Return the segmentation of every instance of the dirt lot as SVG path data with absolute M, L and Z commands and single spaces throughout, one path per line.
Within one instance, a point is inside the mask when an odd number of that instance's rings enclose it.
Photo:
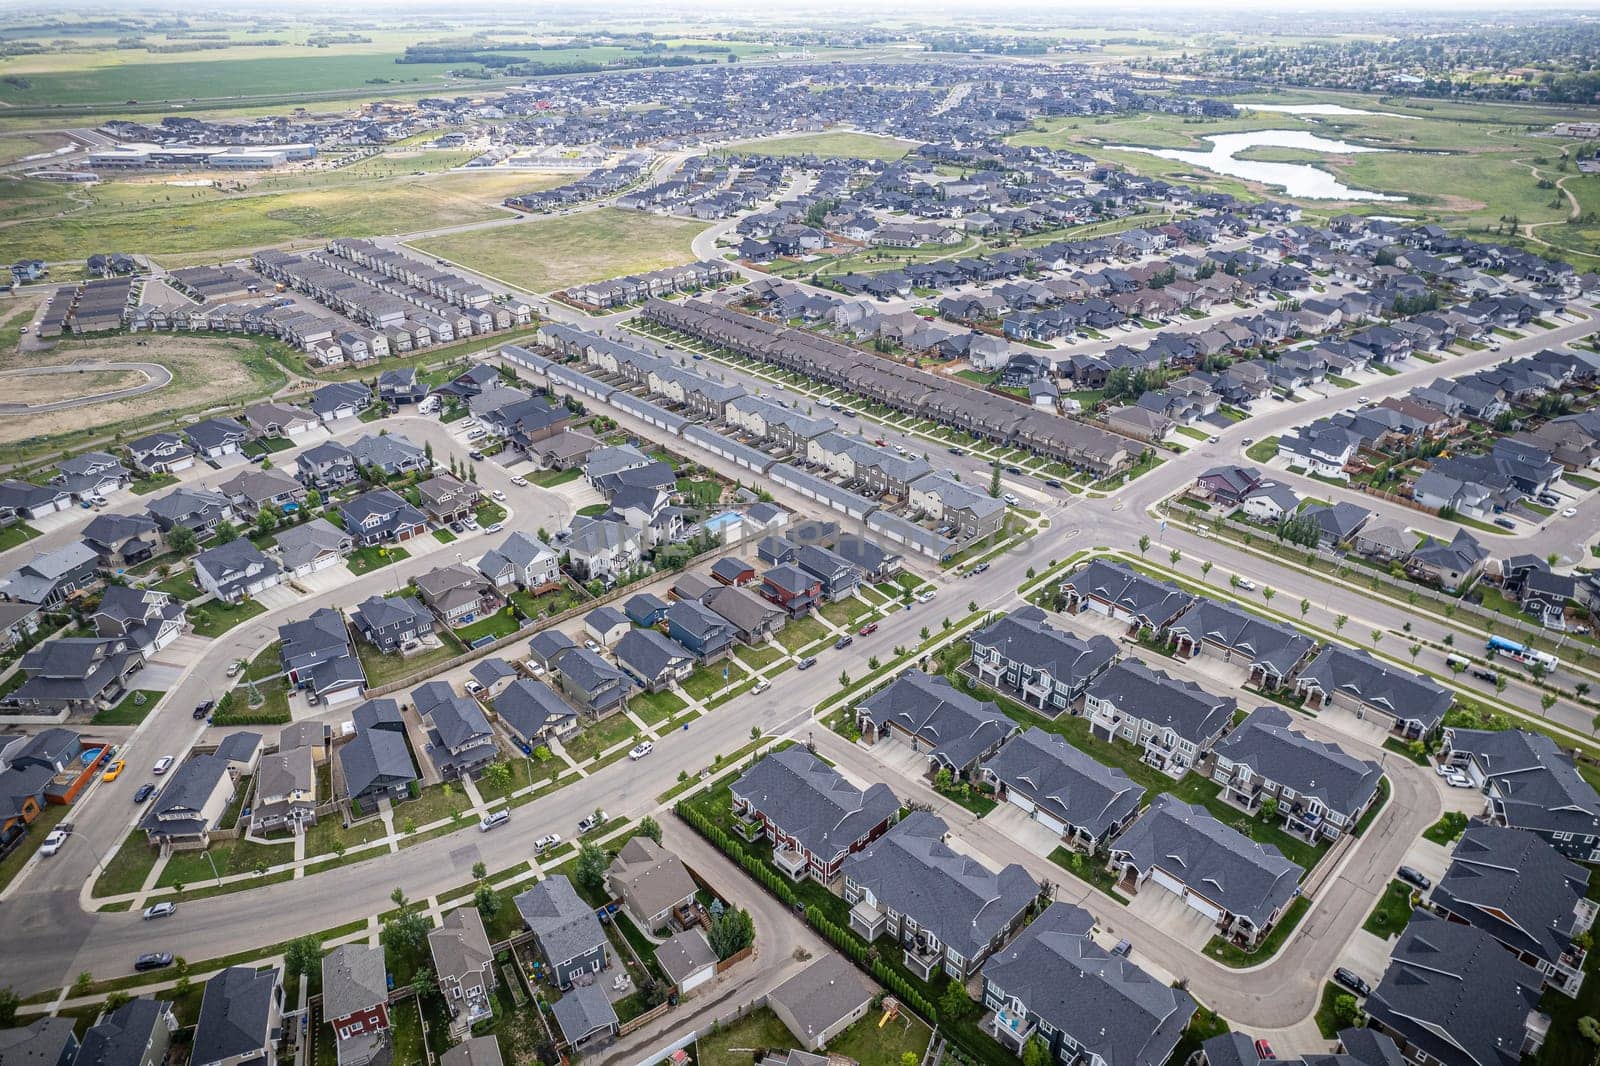
M 0 370 L 97 360 L 136 360 L 164 364 L 174 375 L 168 387 L 133 397 L 21 418 L 0 419 L 0 443 L 14 443 L 32 438 L 112 426 L 116 422 L 152 417 L 166 411 L 197 408 L 263 396 L 283 383 L 283 374 L 253 341 L 220 337 L 154 334 L 139 338 L 147 342 L 143 348 L 127 337 L 60 341 L 51 351 L 20 353 L 13 344 L 0 353 Z M 50 378 L 33 379 L 38 388 L 50 389 Z
M 147 380 L 144 374 L 134 371 L 99 370 L 72 374 L 9 375 L 0 379 L 0 395 L 8 402 L 37 405 L 137 387 Z

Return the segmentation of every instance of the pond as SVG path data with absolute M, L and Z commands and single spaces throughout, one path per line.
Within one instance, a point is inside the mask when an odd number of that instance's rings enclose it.
M 1388 151 L 1323 137 L 1305 131 L 1285 130 L 1265 130 L 1211 135 L 1203 138 L 1211 144 L 1210 150 L 1166 149 L 1136 146 L 1106 145 L 1109 150 L 1140 152 L 1204 168 L 1225 175 L 1280 188 L 1289 196 L 1302 199 L 1383 202 L 1402 202 L 1406 198 L 1346 186 L 1330 172 L 1308 163 L 1272 162 L 1238 159 L 1238 154 L 1248 149 L 1262 147 L 1297 149 L 1332 154 L 1354 154 Z
M 1246 103 L 1241 103 L 1237 105 L 1241 110 L 1249 110 L 1317 117 L 1358 116 L 1371 116 L 1417 120 L 1419 116 L 1351 108 L 1342 105 L 1327 104 L 1277 105 Z

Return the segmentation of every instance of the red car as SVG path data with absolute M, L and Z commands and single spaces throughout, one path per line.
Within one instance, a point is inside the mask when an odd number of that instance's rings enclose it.
M 1275 1055 L 1269 1042 L 1264 1038 L 1255 1040 L 1255 1049 L 1259 1059 L 1264 1060 L 1270 1060 L 1275 1059 Z
M 858 630 L 858 635 L 863 636 L 867 636 L 876 632 L 879 628 L 878 623 L 874 622 L 863 626 Z

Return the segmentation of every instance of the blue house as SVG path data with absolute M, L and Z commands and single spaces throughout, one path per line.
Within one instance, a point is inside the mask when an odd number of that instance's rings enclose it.
M 666 615 L 670 637 L 686 648 L 703 662 L 709 662 L 728 653 L 736 638 L 736 631 L 730 622 L 697 600 L 678 600 L 671 605 Z
M 644 627 L 655 627 L 666 617 L 669 607 L 667 602 L 650 593 L 640 593 L 628 599 L 624 605 L 624 612 L 628 619 L 636 625 Z

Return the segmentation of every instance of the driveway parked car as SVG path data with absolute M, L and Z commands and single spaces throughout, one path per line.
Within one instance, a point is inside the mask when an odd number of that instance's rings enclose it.
M 1370 985 L 1358 975 L 1346 968 L 1340 967 L 1334 971 L 1334 981 L 1360 996 L 1365 997 L 1369 995 L 1371 990 Z
M 1399 879 L 1423 890 L 1431 888 L 1432 880 L 1420 872 L 1409 866 L 1402 865 L 1397 869 L 1396 875 Z

